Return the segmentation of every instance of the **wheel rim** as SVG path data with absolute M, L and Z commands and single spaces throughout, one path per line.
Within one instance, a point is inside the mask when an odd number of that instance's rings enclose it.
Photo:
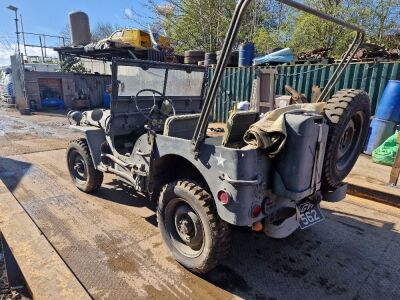
M 71 150 L 69 158 L 69 168 L 70 172 L 73 177 L 78 183 L 83 184 L 86 182 L 88 177 L 87 172 L 87 166 L 85 161 L 83 157 L 79 152 L 75 150 Z
M 337 161 L 336 166 L 339 171 L 344 170 L 349 163 L 359 154 L 360 147 L 360 143 L 362 143 L 362 130 L 365 119 L 363 113 L 360 111 L 353 115 L 353 116 L 348 123 L 341 137 L 339 142 L 336 160 Z
M 165 214 L 165 226 L 171 239 L 174 248 L 182 254 L 192 258 L 197 257 L 201 254 L 204 247 L 204 232 L 203 225 L 199 216 L 195 210 L 187 201 L 182 198 L 175 198 L 170 200 L 166 207 Z

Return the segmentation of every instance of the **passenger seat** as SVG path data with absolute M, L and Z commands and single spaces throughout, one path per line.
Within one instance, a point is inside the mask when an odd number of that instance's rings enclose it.
M 200 114 L 189 114 L 187 115 L 178 115 L 169 117 L 165 122 L 163 135 L 173 137 L 189 140 L 192 140 L 197 124 L 199 120 Z

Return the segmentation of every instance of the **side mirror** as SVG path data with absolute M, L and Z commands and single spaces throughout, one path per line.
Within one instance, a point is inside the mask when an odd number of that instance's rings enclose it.
M 102 119 L 103 115 L 103 111 L 100 109 L 96 109 L 92 111 L 91 115 L 91 119 L 96 122 L 98 122 Z

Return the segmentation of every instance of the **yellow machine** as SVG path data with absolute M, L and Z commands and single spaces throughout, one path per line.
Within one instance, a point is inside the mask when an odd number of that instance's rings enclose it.
M 150 36 L 147 32 L 137 29 L 122 29 L 124 30 L 119 30 L 115 32 L 108 38 L 105 40 L 119 43 L 132 45 L 133 47 L 142 48 L 152 48 L 152 44 Z M 169 38 L 163 36 L 159 36 L 158 44 L 160 48 L 167 49 L 165 48 L 170 48 L 171 44 Z

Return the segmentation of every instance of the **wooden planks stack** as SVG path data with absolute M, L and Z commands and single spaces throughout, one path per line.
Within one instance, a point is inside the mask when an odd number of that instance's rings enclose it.
M 399 180 L 400 172 L 400 146 L 393 165 L 390 177 L 390 184 L 396 186 Z M 400 132 L 398 132 L 397 137 L 397 143 L 400 145 Z

